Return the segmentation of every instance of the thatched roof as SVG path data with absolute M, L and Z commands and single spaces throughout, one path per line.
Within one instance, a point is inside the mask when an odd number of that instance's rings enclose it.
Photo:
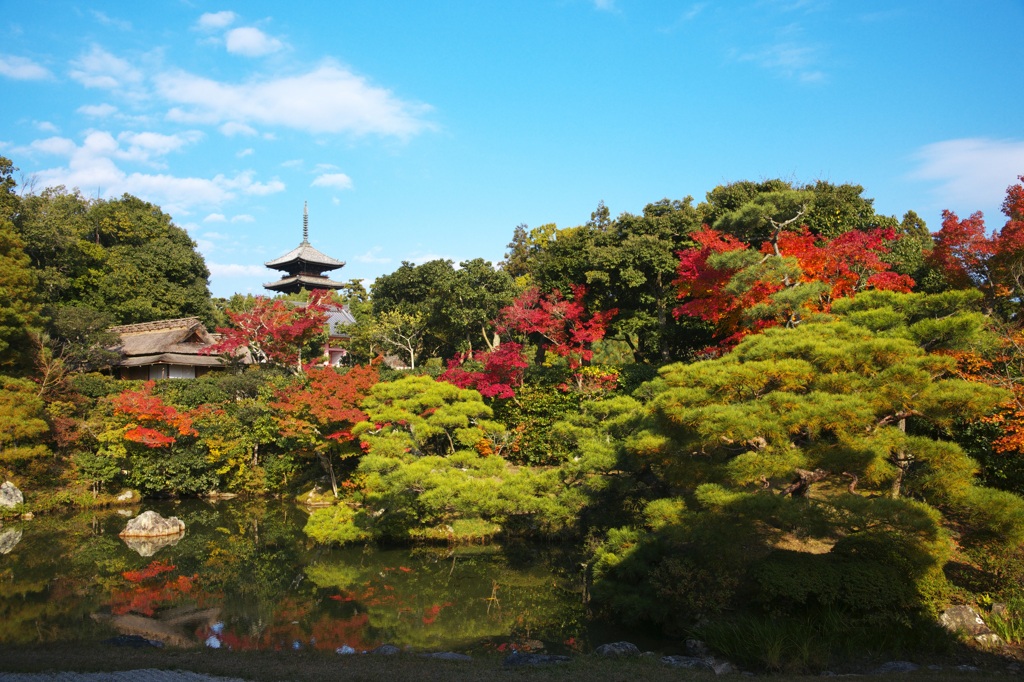
M 202 350 L 213 344 L 215 340 L 198 318 L 189 317 L 113 327 L 109 330 L 119 335 L 120 343 L 113 349 L 121 354 L 121 360 L 118 364 L 124 366 L 135 366 L 160 363 L 205 366 L 217 366 L 222 363 L 216 356 L 200 355 Z

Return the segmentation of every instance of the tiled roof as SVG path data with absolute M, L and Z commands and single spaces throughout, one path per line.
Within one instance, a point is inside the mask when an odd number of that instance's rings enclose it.
M 297 247 L 283 256 L 265 263 L 267 267 L 275 269 L 283 269 L 284 266 L 300 261 L 321 266 L 321 270 L 331 270 L 339 268 L 346 264 L 326 255 L 313 247 L 307 242 L 304 241 Z

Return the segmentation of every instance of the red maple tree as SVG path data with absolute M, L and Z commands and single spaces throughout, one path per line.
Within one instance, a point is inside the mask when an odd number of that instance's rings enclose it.
M 336 454 L 342 457 L 358 454 L 358 447 L 343 448 L 354 440 L 351 431 L 353 425 L 368 418 L 359 406 L 380 378 L 375 366 L 356 366 L 343 373 L 331 367 L 311 367 L 304 378 L 279 391 L 272 406 L 281 412 L 275 417 L 281 435 L 292 440 L 298 448 L 317 456 L 330 478 L 335 497 L 338 497 L 338 485 L 331 455 Z
M 608 323 L 618 313 L 617 309 L 588 313 L 584 301 L 586 290 L 585 285 L 572 285 L 572 299 L 565 298 L 558 289 L 545 296 L 536 288 L 529 288 L 500 312 L 496 325 L 500 334 L 512 331 L 535 336 L 539 340 L 541 347 L 567 359 L 570 368 L 574 370 L 591 360 L 593 355 L 592 344 L 605 336 Z
M 306 305 L 299 305 L 280 299 L 257 297 L 251 310 L 240 312 L 226 312 L 233 326 L 226 328 L 216 328 L 222 338 L 202 352 L 210 354 L 234 355 L 244 349 L 255 362 L 262 364 L 276 364 L 294 368 L 301 373 L 303 369 L 303 347 L 324 332 L 332 292 L 324 290 L 313 290 Z
M 156 448 L 168 446 L 176 442 L 175 434 L 179 436 L 194 436 L 198 435 L 193 426 L 193 416 L 188 412 L 181 412 L 171 405 L 164 403 L 161 397 L 152 394 L 156 382 L 148 381 L 139 390 L 127 389 L 111 398 L 114 414 L 128 418 L 129 422 L 123 435 L 126 440 L 142 444 L 151 448 Z
M 706 227 L 692 236 L 697 246 L 680 252 L 676 283 L 678 296 L 683 302 L 674 311 L 674 315 L 694 317 L 716 325 L 721 346 L 728 347 L 747 334 L 781 324 L 797 325 L 804 314 L 815 312 L 827 312 L 833 300 L 851 296 L 865 289 L 909 291 L 915 283 L 910 277 L 893 272 L 883 256 L 897 237 L 893 229 L 852 230 L 830 239 L 821 239 L 804 226 L 794 231 L 780 231 L 756 251 L 742 241 Z M 782 292 L 802 286 L 805 296 L 781 296 Z M 739 257 L 725 257 L 735 251 Z M 749 317 L 751 311 L 757 311 L 757 317 Z
M 1019 301 L 1024 295 L 1024 183 L 1024 174 L 1019 182 L 1007 188 L 1002 210 L 1007 219 L 1002 228 L 989 235 L 982 212 L 976 212 L 962 221 L 953 211 L 943 211 L 942 227 L 934 236 L 935 246 L 927 261 L 944 276 L 948 284 L 956 288 L 968 288 L 977 287 L 985 293 L 991 304 L 1010 301 Z
M 447 370 L 437 378 L 459 387 L 476 389 L 485 397 L 506 399 L 514 397 L 516 388 L 522 385 L 524 374 L 528 364 L 523 352 L 523 345 L 513 342 L 504 342 L 492 351 L 463 353 L 448 361 Z M 481 369 L 475 370 L 466 365 L 471 361 L 482 365 Z

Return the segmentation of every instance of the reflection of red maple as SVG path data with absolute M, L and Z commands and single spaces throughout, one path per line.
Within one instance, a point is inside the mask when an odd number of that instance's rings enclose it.
M 132 586 L 124 590 L 115 590 L 111 596 L 111 611 L 116 615 L 135 613 L 147 616 L 153 616 L 159 608 L 171 604 L 192 593 L 196 576 L 189 577 L 185 576 L 169 577 L 161 582 L 157 578 L 174 570 L 176 566 L 158 561 L 154 561 L 145 568 L 135 571 L 123 572 L 123 576 Z

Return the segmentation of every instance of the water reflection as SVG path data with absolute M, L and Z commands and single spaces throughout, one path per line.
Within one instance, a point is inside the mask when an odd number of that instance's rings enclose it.
M 184 534 L 163 536 L 145 537 L 121 536 L 121 540 L 131 549 L 143 557 L 151 557 L 162 548 L 175 546 L 180 541 Z
M 189 531 L 159 546 L 149 537 L 146 548 L 117 540 L 126 521 L 113 512 L 65 517 L 40 517 L 28 525 L 0 561 L 0 641 L 7 643 L 101 638 L 116 633 L 140 636 L 176 647 L 213 646 L 236 649 L 281 649 L 304 648 L 365 651 L 385 643 L 422 650 L 467 650 L 481 647 L 544 646 L 551 650 L 584 644 L 588 623 L 579 583 L 573 558 L 553 547 L 501 548 L 497 547 L 419 548 L 410 550 L 328 549 L 313 544 L 300 532 L 307 516 L 295 507 L 278 503 L 229 501 L 216 503 L 186 502 L 157 510 L 181 517 Z

